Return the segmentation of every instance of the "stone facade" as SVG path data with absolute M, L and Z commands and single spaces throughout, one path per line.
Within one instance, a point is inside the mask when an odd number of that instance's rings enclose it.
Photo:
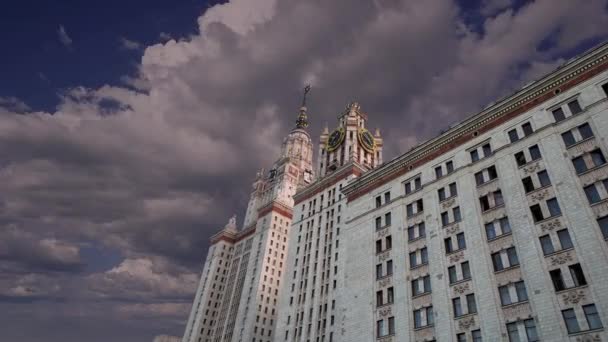
M 390 162 L 357 178 L 341 189 L 347 197 L 341 245 L 344 250 L 344 286 L 338 299 L 343 327 L 333 341 L 510 341 L 581 341 L 608 341 L 608 259 L 608 163 L 608 45 L 604 45 L 574 60 L 547 76 Z M 378 227 L 376 222 L 388 214 L 392 219 L 390 225 Z M 378 205 L 377 197 L 389 192 L 391 200 Z M 384 247 L 385 237 L 390 237 L 391 248 Z

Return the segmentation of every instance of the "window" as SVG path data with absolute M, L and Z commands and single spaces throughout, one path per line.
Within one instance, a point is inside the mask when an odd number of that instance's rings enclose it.
M 460 333 L 456 335 L 457 339 L 457 342 L 467 342 L 466 335 L 465 333 Z
M 565 285 L 561 270 L 561 269 L 550 270 L 550 276 L 555 289 L 555 291 L 560 291 L 566 289 L 566 285 Z
M 445 200 L 445 199 L 457 196 L 457 187 L 455 182 L 451 183 L 446 187 L 439 189 L 438 190 L 438 194 L 439 200 L 440 202 Z M 448 194 L 446 190 L 450 191 L 449 192 Z
M 592 165 L 588 166 L 583 156 L 575 157 L 577 158 L 572 159 L 573 164 L 577 173 L 580 174 L 586 171 L 591 168 L 597 167 L 605 164 L 606 160 L 603 154 L 599 148 L 588 153 L 590 157 L 591 164 Z
M 560 242 L 561 246 L 562 249 L 566 249 L 573 248 L 573 246 L 569 233 L 567 229 L 562 229 L 564 230 L 557 231 L 558 238 Z
M 420 222 L 419 224 L 412 226 L 408 227 L 408 240 L 411 241 L 420 238 L 425 237 L 425 224 L 424 222 Z
M 453 299 L 452 300 L 453 308 L 453 312 L 455 317 L 459 317 L 463 315 L 462 307 L 460 298 L 455 298 Z
M 412 280 L 412 296 L 416 296 L 424 293 L 428 293 L 431 292 L 431 282 L 430 275 L 426 275 L 426 276 Z
M 376 295 L 377 307 L 382 306 L 384 304 L 383 301 L 383 291 L 377 291 Z
M 602 88 L 606 96 L 608 97 L 608 83 L 607 83 L 603 85 L 602 84 Z
M 561 215 L 561 211 L 560 207 L 556 198 L 552 198 L 552 199 L 547 200 L 547 205 L 549 210 L 550 216 L 551 217 L 553 217 Z
M 544 235 L 539 238 L 544 255 L 548 255 L 553 253 L 555 252 L 551 239 L 549 235 Z
M 434 324 L 433 311 L 433 307 L 431 306 L 429 307 L 423 308 L 416 310 L 413 311 L 414 319 L 414 327 L 416 328 L 420 328 L 433 325 Z
M 539 177 L 540 186 L 543 187 L 551 185 L 551 183 L 550 179 L 546 170 L 544 170 L 537 173 L 538 179 Z
M 471 277 L 471 275 L 468 261 L 461 263 L 461 267 L 462 271 L 463 279 L 470 279 Z
M 414 202 L 407 205 L 406 207 L 407 217 L 411 217 L 423 211 L 423 199 L 419 199 Z
M 508 135 L 511 143 L 515 142 L 520 139 L 519 138 L 519 137 L 516 129 L 513 129 L 508 132 Z
M 599 329 L 603 327 L 602 323 L 596 308 L 594 304 L 588 304 L 590 305 L 585 305 L 582 307 L 590 330 L 597 329 Z
M 416 177 L 412 179 L 407 181 L 405 184 L 405 194 L 407 195 L 413 192 L 421 189 L 421 180 L 420 176 L 416 176 Z
M 454 166 L 452 161 L 448 161 L 447 163 L 446 161 L 446 166 L 447 174 L 449 174 L 453 172 L 454 170 Z
M 504 217 L 499 219 L 485 224 L 486 235 L 488 240 L 491 240 L 495 238 L 511 232 L 510 224 L 507 217 Z
M 471 161 L 474 162 L 478 161 L 479 159 L 479 155 L 477 150 L 472 150 L 474 151 L 470 151 Z
M 477 311 L 476 303 L 475 299 L 474 294 L 470 294 L 466 295 L 467 306 L 468 308 L 468 313 L 476 313 Z
M 390 192 L 386 192 L 384 195 L 384 198 L 385 204 L 390 202 L 391 200 L 391 196 Z
M 378 320 L 377 323 L 377 337 L 382 337 L 387 335 L 387 333 L 385 330 L 384 320 Z
M 495 253 L 491 255 L 495 272 L 501 271 L 507 268 L 519 265 L 519 263 L 515 247 L 510 247 L 506 249 Z M 509 264 L 504 264 L 506 263 L 502 260 L 505 259 Z
M 387 303 L 391 304 L 394 303 L 394 291 L 393 287 L 389 287 L 387 290 Z
M 381 200 L 381 196 L 377 196 L 375 199 L 375 202 L 376 208 L 380 207 L 382 205 Z
M 535 342 L 540 340 L 538 336 L 535 324 L 534 319 L 526 319 L 528 320 L 524 320 L 524 325 L 528 342 Z
M 531 122 L 526 122 L 521 126 L 524 133 L 524 136 L 527 136 L 533 133 L 533 129 L 531 124 L 529 123 Z
M 452 238 L 450 237 L 444 239 L 445 248 L 446 250 L 446 254 L 452 253 L 452 252 L 466 248 L 466 244 L 465 237 L 463 232 L 456 234 L 458 248 L 456 249 L 455 250 L 452 244 Z
M 572 115 L 575 115 L 581 112 L 582 112 L 582 108 L 581 108 L 579 103 L 577 99 L 574 100 L 568 103 L 568 106 Z
M 385 214 L 385 226 L 387 226 L 391 225 L 391 213 L 389 212 Z
M 389 334 L 391 335 L 395 334 L 395 328 L 394 321 L 394 317 L 389 317 L 388 320 L 389 330 Z
M 471 331 L 472 337 L 473 342 L 482 342 L 482 339 L 481 330 L 477 329 L 479 330 L 475 330 Z
M 519 281 L 509 285 L 501 286 L 498 288 L 500 296 L 502 306 L 529 300 L 528 299 L 527 293 L 525 285 L 523 281 Z
M 487 195 L 480 197 L 480 204 L 482 211 L 486 211 L 502 205 L 504 204 L 504 200 L 503 199 L 501 190 L 497 190 Z M 492 202 L 494 202 L 493 204 L 492 206 Z
M 608 216 L 606 216 L 599 218 L 597 221 L 598 224 L 601 232 L 604 238 L 604 239 L 608 239 Z
M 521 342 L 519 335 L 517 323 L 515 322 L 513 323 L 509 323 L 506 325 L 508 334 L 509 342 Z
M 557 201 L 557 199 L 554 198 L 547 200 L 546 204 L 549 212 L 549 214 L 546 218 L 539 203 L 530 207 L 531 212 L 535 223 L 543 220 L 547 218 L 561 215 L 561 210 Z
M 376 229 L 380 229 L 382 228 L 381 217 L 377 217 L 375 220 L 375 223 Z
M 476 173 L 475 176 L 476 181 L 476 185 L 479 186 L 497 178 L 497 174 L 496 169 L 494 165 L 491 166 L 483 170 Z
M 565 115 L 561 107 L 560 108 L 554 109 L 552 112 L 555 122 L 559 122 L 565 119 Z
M 529 149 L 531 160 L 532 161 L 534 161 L 542 158 L 539 147 L 536 145 L 534 145 L 529 148 Z
M 460 264 L 461 269 L 462 279 L 458 280 L 456 266 L 452 266 L 448 267 L 448 273 L 450 284 L 456 283 L 456 282 L 464 280 L 467 280 L 471 278 L 470 270 L 468 261 L 465 261 Z
M 577 262 L 577 264 L 570 265 L 569 268 L 574 285 L 574 287 L 583 286 L 587 284 L 586 279 L 583 273 L 581 266 Z
M 438 179 L 442 177 L 443 175 L 442 171 L 442 167 L 440 166 L 439 166 L 435 168 L 435 173 L 436 179 Z
M 585 123 L 569 131 L 567 131 L 562 134 L 562 138 L 566 146 L 569 147 L 579 142 L 594 136 L 594 134 L 589 124 Z
M 580 329 L 575 313 L 574 309 L 568 309 L 566 310 L 562 310 L 562 314 L 569 334 L 576 333 L 580 331 Z

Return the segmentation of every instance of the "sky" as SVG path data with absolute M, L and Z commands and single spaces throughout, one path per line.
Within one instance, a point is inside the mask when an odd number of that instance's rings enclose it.
M 385 145 L 384 159 L 388 161 L 502 97 L 553 70 L 571 58 L 608 39 L 608 5 L 606 1 L 418 0 L 249 0 L 215 1 L 107 0 L 102 2 L 21 0 L 0 3 L 0 157 L 0 341 L 152 341 L 157 334 L 182 335 L 211 235 L 218 231 L 234 213 L 241 222 L 256 170 L 270 166 L 279 153 L 280 143 L 294 125 L 304 85 L 313 85 L 307 101 L 311 135 L 316 138 L 325 124 L 336 126 L 336 117 L 348 103 L 356 99 L 369 117 L 369 127 L 381 129 Z

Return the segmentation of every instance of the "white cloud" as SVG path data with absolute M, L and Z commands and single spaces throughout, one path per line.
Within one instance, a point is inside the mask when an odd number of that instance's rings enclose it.
M 70 47 L 71 47 L 73 42 L 69 35 L 67 33 L 63 25 L 60 25 L 57 31 L 58 37 L 60 42 L 65 46 L 69 48 Z
M 0 109 L 3 108 L 7 110 L 14 111 L 18 113 L 21 113 L 30 111 L 31 109 L 29 106 L 22 101 L 15 97 L 1 97 L 0 95 Z
M 138 50 L 142 48 L 142 44 L 136 41 L 128 39 L 124 37 L 121 37 L 120 40 L 121 48 L 128 50 Z

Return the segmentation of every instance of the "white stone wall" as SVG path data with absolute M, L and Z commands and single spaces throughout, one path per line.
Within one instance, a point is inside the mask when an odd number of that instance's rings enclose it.
M 608 213 L 608 206 L 602 202 L 591 207 L 583 190 L 583 181 L 608 178 L 608 165 L 578 177 L 570 159 L 581 151 L 599 147 L 607 157 L 608 101 L 600 88 L 608 79 L 608 72 L 604 72 L 488 132 L 460 147 L 348 203 L 343 239 L 346 260 L 344 276 L 347 285 L 341 293 L 340 302 L 344 304 L 344 328 L 337 341 L 419 341 L 435 339 L 439 341 L 456 340 L 456 333 L 465 333 L 468 341 L 472 341 L 472 331 L 479 329 L 484 341 L 508 341 L 506 324 L 532 318 L 542 341 L 576 341 L 586 338 L 608 339 L 604 329 L 568 335 L 561 311 L 574 307 L 582 331 L 588 327 L 580 305 L 595 304 L 604 326 L 608 326 L 608 248 L 595 219 Z M 550 224 L 558 219 L 562 228 L 567 226 L 574 248 L 544 257 L 539 240 L 540 236 L 552 231 Z M 561 267 L 566 283 L 572 282 L 566 266 L 581 263 L 588 285 L 556 293 L 548 271 Z M 498 286 L 524 280 L 529 300 L 503 307 L 500 301 Z M 596 138 L 577 147 L 566 148 L 561 137 L 562 133 L 585 122 L 591 125 Z M 560 217 L 534 223 L 529 206 L 557 197 L 562 213 Z M 498 272 L 494 271 L 491 254 L 515 246 L 520 265 Z M 555 124 L 550 109 L 577 97 L 584 112 Z M 521 178 L 544 169 L 548 172 L 552 186 L 525 194 Z M 453 317 L 452 299 L 470 294 L 475 294 L 477 314 L 467 315 L 457 319 Z M 485 223 L 507 216 L 513 233 L 488 241 L 484 227 Z M 433 304 L 435 325 L 414 330 L 413 310 Z M 449 266 L 458 264 L 469 261 L 472 279 L 450 285 L 447 271 Z M 538 144 L 542 156 L 540 160 L 518 167 L 513 154 Z M 478 197 L 501 189 L 505 204 L 482 213 Z M 427 274 L 431 276 L 431 294 L 412 297 L 411 280 Z M 531 121 L 535 133 L 510 144 L 507 131 L 527 121 Z M 461 232 L 465 233 L 466 249 L 446 255 L 444 239 Z M 390 316 L 395 317 L 395 334 L 376 339 L 376 320 Z M 489 140 L 495 154 L 472 164 L 468 150 Z M 476 185 L 474 173 L 495 164 L 499 178 L 481 186 Z M 428 265 L 410 269 L 409 253 L 424 246 L 428 249 Z M 376 291 L 393 285 L 395 293 L 394 304 L 376 308 Z M 407 227 L 422 220 L 426 223 L 426 238 L 408 242 Z M 405 196 L 403 182 L 421 172 L 423 186 L 420 191 Z M 393 276 L 376 281 L 375 268 L 381 261 L 393 260 Z M 440 214 L 458 206 L 463 221 L 443 227 Z M 457 182 L 458 196 L 440 203 L 436 190 Z M 455 168 L 454 172 L 437 180 L 433 167 L 452 159 Z M 375 239 L 392 235 L 392 250 L 376 255 Z M 424 212 L 406 219 L 406 206 L 419 198 L 423 198 Z M 375 218 L 391 211 L 392 222 L 390 226 L 380 230 L 375 229 Z M 375 209 L 375 196 L 391 190 L 392 202 Z M 525 341 L 525 331 L 519 326 L 520 338 Z

